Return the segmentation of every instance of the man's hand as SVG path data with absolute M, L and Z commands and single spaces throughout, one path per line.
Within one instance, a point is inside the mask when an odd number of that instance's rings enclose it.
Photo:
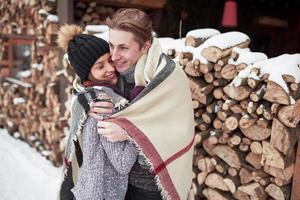
M 98 133 L 102 135 L 108 139 L 106 140 L 112 141 L 110 142 L 124 141 L 129 139 L 129 136 L 127 135 L 125 130 L 118 125 L 112 122 L 100 121 L 97 124 L 97 129 Z

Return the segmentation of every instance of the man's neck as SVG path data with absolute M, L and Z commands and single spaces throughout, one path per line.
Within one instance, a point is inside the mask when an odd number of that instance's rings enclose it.
M 134 77 L 135 65 L 131 67 L 130 67 L 125 71 L 124 72 L 120 72 L 120 75 L 126 82 L 130 84 L 134 84 L 135 82 Z

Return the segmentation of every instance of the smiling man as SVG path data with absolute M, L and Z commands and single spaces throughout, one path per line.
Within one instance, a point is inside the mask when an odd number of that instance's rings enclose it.
M 121 95 L 130 101 L 130 105 L 123 110 L 113 115 L 112 118 L 99 123 L 98 132 L 112 142 L 131 140 L 135 143 L 140 151 L 139 156 L 129 175 L 129 184 L 125 200 L 157 200 L 164 199 L 187 200 L 192 180 L 192 162 L 194 133 L 192 100 L 187 78 L 183 70 L 175 67 L 175 63 L 163 53 L 157 38 L 152 37 L 152 23 L 148 16 L 143 12 L 137 9 L 120 9 L 112 18 L 107 20 L 109 28 L 109 42 L 111 58 L 119 74 L 118 81 L 118 87 Z M 111 104 L 107 102 L 96 102 L 91 107 L 90 113 L 111 113 Z

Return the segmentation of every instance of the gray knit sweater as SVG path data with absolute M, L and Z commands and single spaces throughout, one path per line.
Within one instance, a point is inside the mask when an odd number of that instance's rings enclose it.
M 137 152 L 133 143 L 129 140 L 122 142 L 110 142 L 103 136 L 97 133 L 97 120 L 88 116 L 83 125 L 82 134 L 82 144 L 83 162 L 78 171 L 78 178 L 77 182 L 72 190 L 76 200 L 124 200 L 127 188 L 128 180 L 128 174 L 130 171 L 137 158 Z M 101 92 L 109 93 L 115 105 L 122 97 L 112 92 L 111 88 L 102 87 L 101 91 L 95 89 L 91 92 L 96 92 L 97 96 Z M 78 95 L 84 95 L 90 102 L 89 93 L 85 92 Z M 75 100 L 74 104 L 80 103 Z M 107 114 L 105 118 L 109 117 Z M 113 111 L 116 112 L 117 108 Z M 82 97 L 78 99 L 82 99 Z

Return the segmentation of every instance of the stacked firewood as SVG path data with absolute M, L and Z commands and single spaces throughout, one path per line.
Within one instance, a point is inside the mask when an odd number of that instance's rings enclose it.
M 64 129 L 68 126 L 67 121 L 68 115 L 62 117 L 61 110 L 64 106 L 60 102 L 61 94 L 59 77 L 65 73 L 58 73 L 60 69 L 58 64 L 59 52 L 58 48 L 54 46 L 58 24 L 58 19 L 56 15 L 56 7 L 55 3 L 48 1 L 42 1 L 32 0 L 30 1 L 5 1 L 1 3 L 1 13 L 5 14 L 0 24 L 1 28 L 1 34 L 10 35 L 8 34 L 21 35 L 32 35 L 36 37 L 35 45 L 31 53 L 33 57 L 30 69 L 17 74 L 18 79 L 1 77 L 0 92 L 1 99 L 0 104 L 0 122 L 1 126 L 7 129 L 10 134 L 27 142 L 49 159 L 56 165 L 62 164 L 62 154 L 64 146 L 62 139 L 65 135 Z
M 90 2 L 78 1 L 79 2 L 75 2 L 75 8 L 74 12 L 75 16 L 75 20 L 83 26 L 94 24 L 93 25 L 105 24 L 106 17 L 110 17 L 116 12 L 117 8 L 116 8 L 109 6 L 102 5 L 98 3 L 94 2 Z
M 12 78 L 7 78 L 2 83 L 0 87 L 1 102 L 2 122 L 4 127 L 15 137 L 24 140 L 39 151 L 44 156 L 56 165 L 60 165 L 62 161 L 61 156 L 64 148 L 62 139 L 65 135 L 64 128 L 68 126 L 67 122 L 68 116 L 64 117 L 61 117 L 61 108 L 59 86 L 58 76 L 51 71 L 57 72 L 53 63 L 58 55 L 57 50 L 52 50 L 45 55 L 44 59 L 50 59 L 46 62 L 50 65 L 40 63 L 29 71 L 31 72 L 21 77 L 21 80 L 17 80 Z
M 300 70 L 298 66 L 300 62 L 300 55 L 285 55 L 270 59 L 261 53 L 250 52 L 247 48 L 250 41 L 248 37 L 241 33 L 233 32 L 216 35 L 204 41 L 200 35 L 190 37 L 186 43 L 197 44 L 191 40 L 204 42 L 199 46 L 174 49 L 169 49 L 169 55 L 173 56 L 189 77 L 193 101 L 195 120 L 195 126 L 194 177 L 192 189 L 196 199 L 222 200 L 243 199 L 255 199 L 262 200 L 271 198 L 281 200 L 289 199 L 291 190 L 291 182 L 293 175 L 295 159 L 295 150 L 299 132 L 299 112 L 295 107 L 300 105 L 299 94 L 299 84 Z M 294 70 L 289 70 L 290 66 Z
M 32 0 L 24 1 L 15 1 L 3 0 L 0 5 L 0 11 L 3 15 L 0 20 L 0 33 L 6 35 L 10 34 L 23 35 L 36 35 L 37 37 L 38 43 L 40 46 L 44 46 L 48 37 L 48 41 L 53 35 L 55 35 L 57 23 L 56 11 L 56 7 L 55 2 L 47 1 Z

